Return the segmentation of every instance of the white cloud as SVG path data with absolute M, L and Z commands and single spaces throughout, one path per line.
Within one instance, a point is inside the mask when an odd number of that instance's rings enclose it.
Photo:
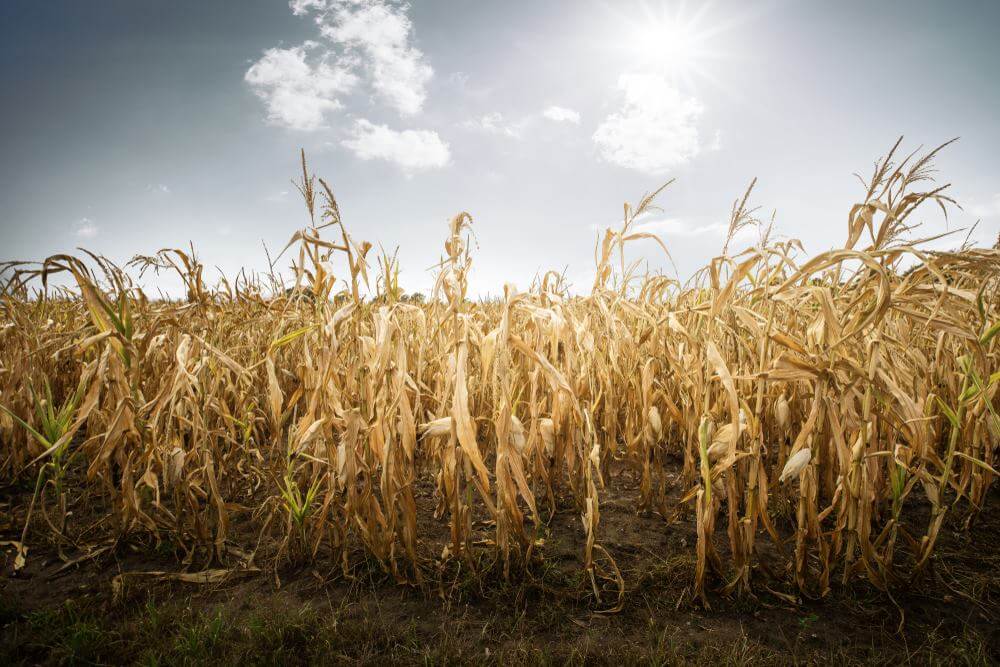
M 434 131 L 422 130 L 411 130 L 397 131 L 386 126 L 374 124 L 364 119 L 358 119 L 351 131 L 351 138 L 342 141 L 342 145 L 349 149 L 358 157 L 365 160 L 378 159 L 392 162 L 408 173 L 424 169 L 445 167 L 450 161 L 449 146 Z
M 563 107 L 553 105 L 546 108 L 542 113 L 544 117 L 555 122 L 567 122 L 578 125 L 580 122 L 580 115 L 577 111 Z
M 639 217 L 631 228 L 632 232 L 653 233 L 666 239 L 675 238 L 690 238 L 707 236 L 723 238 L 728 233 L 729 225 L 725 223 L 696 224 L 690 221 L 674 217 L 653 217 L 647 213 Z M 757 229 L 752 226 L 747 226 L 740 229 L 734 237 L 738 239 L 752 236 Z M 621 221 L 610 224 L 598 225 L 590 225 L 593 230 L 616 229 L 621 228 Z
M 711 144 L 706 148 L 710 151 L 716 152 L 722 149 L 722 130 L 717 129 L 714 134 Z
M 632 229 L 638 232 L 650 232 L 670 237 L 724 236 L 728 230 L 728 225 L 720 223 L 715 223 L 703 225 L 695 225 L 676 218 L 660 218 L 641 222 Z
M 171 194 L 171 189 L 165 184 L 148 184 L 146 188 L 147 191 L 150 192 L 162 194 Z
M 447 79 L 447 83 L 463 91 L 468 86 L 470 78 L 468 74 L 460 71 L 450 73 Z
M 312 11 L 316 10 L 321 11 L 326 9 L 329 3 L 325 0 L 289 0 L 289 6 L 293 13 L 293 14 L 298 16 L 305 15 Z
M 618 87 L 624 96 L 624 103 L 620 110 L 608 116 L 595 131 L 593 139 L 602 157 L 608 162 L 654 175 L 659 175 L 690 160 L 700 152 L 699 134 L 696 124 L 703 111 L 703 106 L 698 99 L 684 95 L 659 74 L 627 73 L 619 76 Z
M 352 89 L 358 79 L 354 74 L 337 63 L 328 63 L 328 55 L 321 50 L 311 63 L 308 54 L 319 46 L 314 42 L 306 42 L 300 46 L 287 49 L 274 48 L 266 50 L 263 57 L 250 67 L 244 77 L 256 95 L 266 103 L 269 122 L 297 130 L 314 130 L 324 126 L 325 113 L 343 107 L 338 97 Z
M 74 235 L 79 238 L 90 239 L 96 237 L 99 231 L 99 229 L 91 219 L 85 217 L 79 220 L 75 225 Z
M 347 57 L 360 54 L 365 69 L 370 73 L 373 88 L 387 103 L 403 115 L 412 115 L 420 111 L 426 98 L 426 85 L 433 75 L 433 68 L 425 62 L 423 53 L 410 44 L 413 28 L 412 23 L 407 14 L 409 4 L 396 5 L 380 0 L 342 0 L 336 4 L 332 12 L 319 17 L 317 21 L 324 36 L 347 50 Z
M 996 193 L 989 202 L 975 204 L 969 207 L 969 212 L 974 216 L 978 218 L 990 218 L 1000 216 L 1000 193 Z
M 466 121 L 461 125 L 468 129 L 480 130 L 492 134 L 499 134 L 513 138 L 519 138 L 524 125 L 524 121 L 517 123 L 506 123 L 502 114 L 498 112 L 492 112 L 473 120 Z
M 268 120 L 273 124 L 300 130 L 314 130 L 324 127 L 327 114 L 343 107 L 342 97 L 353 91 L 363 76 L 369 82 L 377 97 L 404 116 L 419 113 L 427 97 L 426 87 L 434 72 L 422 52 L 412 44 L 413 26 L 408 14 L 410 4 L 384 0 L 289 0 L 289 7 L 294 15 L 312 17 L 324 39 L 320 42 L 308 41 L 291 48 L 271 48 L 246 71 L 244 78 L 253 91 L 266 104 Z

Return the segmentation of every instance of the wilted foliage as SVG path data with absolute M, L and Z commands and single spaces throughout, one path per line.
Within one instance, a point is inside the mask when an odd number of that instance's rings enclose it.
M 972 248 L 937 253 L 911 237 L 913 213 L 924 204 L 954 205 L 929 179 L 932 154 L 895 161 L 896 145 L 866 183 L 864 200 L 850 209 L 844 247 L 807 258 L 795 240 L 775 240 L 748 206 L 751 190 L 734 204 L 725 249 L 686 286 L 625 261 L 628 244 L 652 236 L 634 227 L 660 190 L 625 208 L 623 226 L 599 238 L 592 292 L 575 296 L 557 273 L 546 273 L 524 294 L 506 285 L 501 299 L 474 303 L 468 296 L 471 215 L 460 212 L 449 225 L 432 296 L 404 295 L 396 256 L 382 252 L 377 279 L 369 277 L 369 244 L 349 235 L 331 188 L 304 168 L 300 185 L 310 220 L 287 244 L 296 281 L 289 288 L 274 274 L 241 276 L 209 288 L 194 253 L 172 248 L 132 261 L 131 269 L 177 272 L 185 285 L 185 302 L 148 299 L 126 271 L 97 255 L 56 255 L 37 265 L 7 265 L 0 332 L 0 480 L 37 479 L 17 567 L 33 538 L 71 545 L 99 534 L 168 537 L 189 555 L 223 563 L 331 560 L 345 569 L 363 552 L 401 581 L 419 581 L 435 562 L 462 559 L 475 567 L 477 554 L 494 551 L 505 565 L 531 566 L 556 504 L 570 497 L 581 517 L 581 559 L 597 607 L 615 609 L 626 585 L 610 553 L 601 546 L 600 501 L 616 494 L 613 471 L 631 466 L 642 479 L 636 509 L 684 519 L 697 524 L 695 594 L 707 604 L 707 591 L 749 592 L 765 569 L 816 595 L 858 576 L 885 590 L 918 575 L 928 563 L 948 513 L 974 519 L 996 475 L 1000 250 Z M 435 485 L 436 518 L 451 529 L 444 553 L 431 552 L 419 528 L 415 488 L 422 480 Z M 66 512 L 66 496 L 100 500 L 113 513 L 96 525 L 76 525 Z M 730 256 L 735 234 L 747 226 L 761 230 L 757 245 Z M 237 517 L 260 535 L 249 547 L 235 544 L 230 528 Z M 42 289 L 55 272 L 71 275 L 76 290 Z M 682 504 L 667 503 L 669 486 L 682 484 Z M 922 533 L 904 515 L 928 516 Z

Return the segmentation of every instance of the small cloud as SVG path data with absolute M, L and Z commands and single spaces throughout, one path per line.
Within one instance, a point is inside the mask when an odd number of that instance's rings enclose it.
M 351 137 L 340 143 L 363 160 L 379 159 L 394 163 L 409 174 L 415 171 L 446 166 L 450 161 L 449 145 L 441 139 L 436 132 L 427 130 L 394 130 L 385 125 L 378 125 L 364 119 L 358 119 L 351 131 Z
M 974 216 L 978 218 L 991 218 L 1000 216 L 1000 192 L 993 195 L 992 199 L 986 202 L 978 203 L 969 207 L 969 212 Z
M 729 226 L 725 223 L 696 224 L 688 220 L 674 217 L 667 217 L 657 218 L 646 214 L 639 216 L 631 230 L 638 233 L 654 233 L 667 239 L 672 238 L 690 238 L 708 236 L 723 238 L 728 232 Z M 621 222 L 610 224 L 590 224 L 591 229 L 601 231 L 610 228 L 614 230 L 620 228 Z M 752 226 L 747 226 L 740 229 L 734 237 L 739 238 L 752 235 L 756 228 Z
M 524 121 L 516 123 L 506 123 L 502 114 L 498 112 L 493 112 L 484 115 L 476 119 L 466 121 L 461 125 L 467 129 L 477 130 L 491 134 L 501 135 L 513 138 L 519 138 L 525 123 Z
M 146 187 L 146 191 L 155 193 L 164 194 L 171 194 L 171 189 L 167 185 L 163 184 L 148 184 Z
M 448 84 L 457 88 L 460 90 L 464 90 L 468 86 L 470 78 L 468 74 L 460 71 L 450 73 L 446 80 Z
M 592 136 L 602 158 L 611 163 L 653 175 L 659 175 L 688 161 L 699 153 L 701 149 L 698 130 L 696 124 L 703 112 L 703 106 L 698 99 L 683 94 L 662 75 L 645 73 L 626 73 L 619 76 L 618 87 L 625 99 L 620 110 L 606 117 Z
M 90 218 L 83 217 L 75 225 L 75 229 L 74 233 L 77 238 L 90 239 L 96 237 L 99 231 L 99 229 Z
M 670 237 L 724 236 L 728 230 L 728 225 L 721 223 L 716 223 L 704 225 L 698 225 L 676 218 L 662 218 L 643 221 L 639 221 L 633 229 L 638 232 L 650 232 Z
M 290 0 L 289 6 L 295 16 L 305 15 L 312 11 L 321 11 L 326 10 L 329 4 L 326 0 Z
M 722 146 L 722 130 L 717 129 L 714 134 L 712 141 L 707 148 L 707 150 L 714 152 L 721 150 Z
M 287 201 L 289 193 L 290 192 L 286 190 L 282 190 L 282 191 L 275 193 L 269 195 L 264 198 L 267 202 L 275 203 Z
M 461 71 L 456 71 L 449 74 L 445 79 L 445 84 L 463 97 L 472 100 L 485 101 L 491 97 L 495 90 L 495 86 L 491 85 L 486 85 L 480 80 L 473 79 L 468 73 Z
M 566 122 L 579 125 L 581 120 L 579 112 L 568 108 L 553 105 L 546 108 L 542 113 L 543 117 L 555 122 Z

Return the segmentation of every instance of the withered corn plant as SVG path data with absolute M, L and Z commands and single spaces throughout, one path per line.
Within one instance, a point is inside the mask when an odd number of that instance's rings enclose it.
M 417 583 L 449 561 L 477 569 L 492 556 L 509 578 L 545 557 L 545 536 L 553 516 L 570 508 L 579 516 L 580 562 L 594 605 L 606 611 L 620 607 L 627 584 L 601 537 L 601 502 L 628 493 L 618 481 L 631 470 L 635 511 L 660 513 L 666 532 L 682 519 L 695 525 L 693 596 L 707 605 L 712 593 L 745 594 L 774 579 L 815 597 L 860 577 L 887 591 L 927 572 L 942 531 L 970 529 L 994 484 L 1000 424 L 1000 249 L 967 247 L 935 252 L 916 233 L 916 213 L 956 205 L 931 178 L 934 152 L 899 157 L 899 142 L 865 180 L 862 200 L 849 209 L 843 246 L 811 257 L 795 240 L 776 240 L 750 203 L 753 185 L 733 205 L 723 251 L 684 285 L 626 258 L 631 244 L 652 239 L 666 252 L 669 245 L 637 224 L 664 187 L 625 209 L 621 228 L 605 231 L 595 247 L 595 278 L 589 293 L 576 293 L 557 272 L 543 273 L 525 293 L 504 285 L 502 299 L 470 299 L 472 217 L 463 211 L 449 222 L 432 295 L 426 300 L 405 296 L 396 256 L 381 252 L 374 281 L 369 279 L 369 244 L 350 235 L 331 187 L 311 174 L 303 156 L 299 183 L 309 220 L 261 275 L 244 271 L 211 287 L 193 250 L 166 249 L 120 268 L 96 254 L 55 255 L 38 264 L 5 264 L 0 315 L 0 483 L 35 480 L 35 492 L 16 513 L 24 525 L 15 566 L 24 566 L 28 539 L 53 542 L 62 551 L 97 539 L 171 542 L 189 567 L 256 562 L 327 562 L 349 576 L 365 561 L 403 582 Z M 128 270 L 176 272 L 186 289 L 184 302 L 148 297 Z M 287 252 L 292 266 L 288 280 L 274 267 Z M 70 277 L 73 290 L 48 284 L 58 272 Z M 758 239 L 741 252 L 734 247 L 749 229 Z

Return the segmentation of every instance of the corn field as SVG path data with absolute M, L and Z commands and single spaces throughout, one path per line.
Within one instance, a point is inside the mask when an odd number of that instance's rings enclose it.
M 438 568 L 493 557 L 512 578 L 543 559 L 547 525 L 558 509 L 570 508 L 579 520 L 580 565 L 595 608 L 614 611 L 628 584 L 602 540 L 601 503 L 619 496 L 616 471 L 631 470 L 640 481 L 633 508 L 663 516 L 663 532 L 684 521 L 695 525 L 693 596 L 706 606 L 713 595 L 745 595 L 775 579 L 813 597 L 861 579 L 885 591 L 910 583 L 930 567 L 941 531 L 971 529 L 997 476 L 995 458 L 1000 435 L 1000 248 L 933 251 L 914 234 L 917 218 L 958 206 L 931 177 L 935 153 L 901 155 L 898 142 L 870 173 L 860 202 L 849 208 L 842 247 L 810 257 L 796 240 L 776 240 L 749 203 L 752 188 L 733 205 L 726 248 L 684 284 L 627 258 L 633 243 L 647 241 L 668 255 L 669 242 L 641 229 L 663 188 L 624 208 L 622 224 L 597 238 L 593 284 L 573 291 L 558 272 L 544 273 L 523 293 L 506 284 L 502 298 L 474 301 L 468 293 L 473 217 L 462 211 L 448 223 L 433 293 L 424 301 L 401 291 L 397 258 L 350 234 L 331 188 L 302 162 L 300 188 L 308 220 L 274 261 L 292 264 L 294 284 L 273 272 L 244 273 L 209 286 L 194 250 L 166 249 L 120 266 L 89 252 L 4 265 L 0 333 L 0 485 L 20 485 L 15 571 L 45 545 L 64 554 L 107 538 L 176 544 L 191 576 L 221 568 L 327 563 L 348 573 L 360 561 L 372 562 L 402 583 L 419 584 Z M 172 271 L 186 286 L 184 300 L 153 299 L 137 286 L 139 277 Z M 414 500 L 418 485 L 433 487 L 433 517 Z M 754 227 L 758 241 L 741 252 L 732 247 L 739 231 Z M 448 536 L 435 542 L 417 528 L 430 520 Z M 72 288 L 48 285 L 59 274 Z M 72 507 L 99 508 L 94 518 Z

